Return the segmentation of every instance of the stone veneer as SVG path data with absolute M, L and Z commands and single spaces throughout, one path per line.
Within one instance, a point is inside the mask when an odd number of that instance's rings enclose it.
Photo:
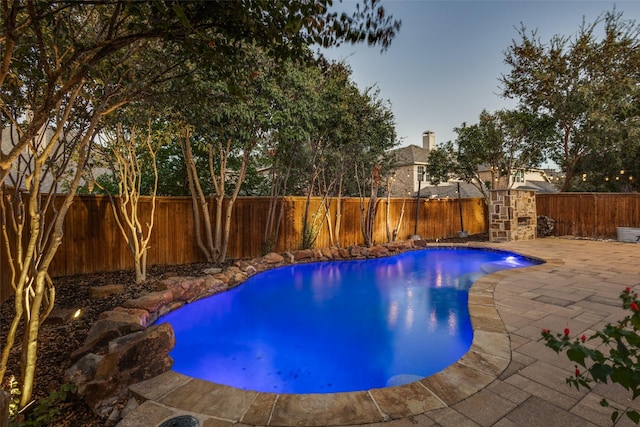
M 535 239 L 536 235 L 537 221 L 535 194 L 534 190 L 500 189 L 502 190 L 490 190 L 489 221 L 489 240 L 492 242 L 503 242 Z

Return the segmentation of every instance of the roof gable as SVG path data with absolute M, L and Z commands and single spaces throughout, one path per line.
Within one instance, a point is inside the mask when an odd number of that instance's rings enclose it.
M 409 146 L 396 149 L 390 152 L 396 159 L 396 165 L 401 166 L 417 164 L 426 164 L 429 156 L 430 150 L 414 145 L 409 145 Z

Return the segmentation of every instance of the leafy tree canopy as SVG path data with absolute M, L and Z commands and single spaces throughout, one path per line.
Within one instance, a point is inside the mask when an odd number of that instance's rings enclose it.
M 550 119 L 554 133 L 552 146 L 549 152 L 549 158 L 558 164 L 567 176 L 562 190 L 567 191 L 580 180 L 581 168 L 588 164 L 592 167 L 604 165 L 603 160 L 609 157 L 610 153 L 623 153 L 630 149 L 634 150 L 640 126 L 640 107 L 638 101 L 640 90 L 640 27 L 634 20 L 624 20 L 622 14 L 614 10 L 589 23 L 584 22 L 574 37 L 556 35 L 547 43 L 542 42 L 535 31 L 528 32 L 524 26 L 519 31 L 519 40 L 515 40 L 505 53 L 505 62 L 512 70 L 501 77 L 503 96 L 517 100 L 521 109 Z

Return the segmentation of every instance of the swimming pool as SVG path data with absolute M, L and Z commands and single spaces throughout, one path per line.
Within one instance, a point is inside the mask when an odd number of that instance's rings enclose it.
M 176 335 L 176 346 L 171 354 L 175 361 L 173 369 L 179 373 L 243 389 L 279 393 L 329 393 L 363 390 L 407 383 L 440 371 L 456 361 L 469 350 L 473 336 L 467 305 L 468 289 L 475 280 L 485 274 L 504 269 L 529 266 L 539 263 L 509 252 L 463 248 L 430 248 L 377 259 L 301 264 L 275 269 L 255 275 L 239 287 L 188 305 L 169 314 L 161 320 L 171 323 Z

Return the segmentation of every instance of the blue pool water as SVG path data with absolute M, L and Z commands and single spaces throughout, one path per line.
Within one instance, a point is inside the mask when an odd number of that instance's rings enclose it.
M 468 309 L 468 289 L 477 278 L 495 271 L 532 265 L 537 262 L 512 253 L 463 248 L 430 248 L 377 259 L 300 264 L 267 271 L 256 275 L 234 289 L 187 305 L 163 317 L 161 321 L 170 323 L 175 331 L 177 344 L 171 354 L 175 361 L 173 369 L 186 375 L 243 389 L 280 393 L 329 393 L 364 390 L 408 383 L 438 372 L 456 361 L 469 350 L 473 335 Z

